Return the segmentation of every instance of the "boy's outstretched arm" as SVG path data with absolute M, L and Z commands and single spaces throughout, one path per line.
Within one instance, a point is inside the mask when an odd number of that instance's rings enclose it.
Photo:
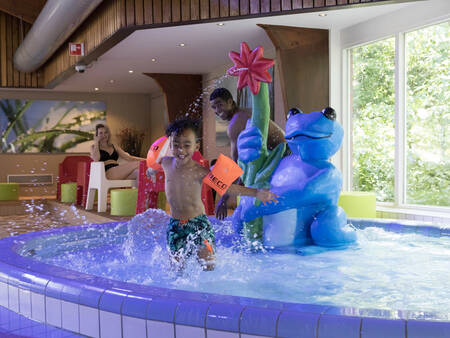
M 259 200 L 263 202 L 263 204 L 267 203 L 268 202 L 278 202 L 277 197 L 279 196 L 275 194 L 273 194 L 270 190 L 264 189 L 257 189 L 243 186 L 235 184 L 233 184 L 228 188 L 227 193 L 233 195 L 243 195 L 255 197 Z

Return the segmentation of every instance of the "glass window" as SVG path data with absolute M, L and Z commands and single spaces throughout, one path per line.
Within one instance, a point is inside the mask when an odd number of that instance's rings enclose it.
M 406 203 L 411 204 L 442 206 L 450 206 L 450 191 L 449 187 L 450 175 L 450 84 L 450 63 L 449 59 L 450 41 L 450 22 L 446 22 L 405 34 L 407 72 L 406 77 L 406 152 L 407 156 L 406 165 Z
M 376 191 L 378 201 L 389 202 L 394 202 L 394 166 L 395 144 L 395 90 L 394 86 L 395 74 L 395 38 L 391 38 L 350 49 L 351 65 L 351 91 L 352 129 L 353 191 Z

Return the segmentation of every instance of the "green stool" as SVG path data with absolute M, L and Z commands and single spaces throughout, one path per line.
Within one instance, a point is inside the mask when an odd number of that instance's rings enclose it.
M 165 192 L 160 192 L 158 193 L 157 204 L 157 209 L 159 209 L 166 210 L 166 204 L 167 202 Z
M 63 183 L 65 184 L 61 184 L 61 202 L 66 203 L 75 203 L 77 194 L 77 184 L 75 183 Z
M 18 183 L 0 183 L 0 199 L 1 201 L 14 200 L 18 200 L 19 198 L 19 187 Z
M 136 187 L 131 189 L 112 189 L 110 195 L 111 215 L 116 216 L 133 216 L 136 214 L 137 198 L 137 191 Z
M 376 197 L 375 193 L 371 192 L 360 192 L 353 191 L 349 192 L 342 192 L 339 198 L 338 202 L 338 206 L 341 206 L 345 211 L 348 217 L 363 218 L 376 218 Z

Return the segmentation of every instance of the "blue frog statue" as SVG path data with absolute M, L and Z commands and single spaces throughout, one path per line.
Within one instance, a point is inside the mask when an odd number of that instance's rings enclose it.
M 356 233 L 347 223 L 347 218 L 343 209 L 337 206 L 342 184 L 342 175 L 329 160 L 340 148 L 343 137 L 343 129 L 336 119 L 336 111 L 329 107 L 321 111 L 317 111 L 306 114 L 294 107 L 289 112 L 285 129 L 285 138 L 292 154 L 284 157 L 279 156 L 275 157 L 278 162 L 265 187 L 270 187 L 271 191 L 279 196 L 278 203 L 261 204 L 252 197 L 241 197 L 240 203 L 233 216 L 233 223 L 239 232 L 247 223 L 258 218 L 262 218 L 262 241 L 265 246 L 280 248 L 285 247 L 296 247 L 312 244 L 327 247 L 336 247 L 350 244 L 356 242 Z M 249 120 L 246 128 L 240 135 L 237 143 L 240 163 L 247 165 L 268 153 L 263 145 L 264 135 L 253 121 Z

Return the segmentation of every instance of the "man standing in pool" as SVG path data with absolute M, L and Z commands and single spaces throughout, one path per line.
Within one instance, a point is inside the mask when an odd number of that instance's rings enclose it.
M 162 157 L 160 162 L 165 174 L 165 190 L 167 199 L 170 206 L 171 216 L 167 231 L 167 241 L 173 260 L 182 266 L 184 260 L 195 252 L 205 271 L 214 269 L 215 251 L 215 235 L 205 211 L 201 198 L 201 188 L 204 177 L 208 175 L 209 171 L 193 160 L 192 155 L 200 148 L 199 131 L 199 122 L 189 119 L 180 119 L 170 124 L 166 131 L 170 144 L 171 156 Z M 231 184 L 227 191 L 233 195 L 246 195 L 255 197 L 263 202 L 276 202 L 276 195 L 272 194 L 269 190 L 257 189 Z
M 229 91 L 225 88 L 217 88 L 210 94 L 210 104 L 216 115 L 223 120 L 230 121 L 227 130 L 227 135 L 230 140 L 231 148 L 231 157 L 236 163 L 238 159 L 237 141 L 238 135 L 245 129 L 248 118 L 249 120 L 252 114 L 251 109 L 247 108 L 238 107 Z M 270 119 L 269 124 L 267 147 L 270 150 L 274 149 L 280 143 L 285 142 L 284 131 Z M 227 202 L 229 198 L 229 194 L 224 194 L 216 206 L 216 217 L 221 220 L 227 216 Z

